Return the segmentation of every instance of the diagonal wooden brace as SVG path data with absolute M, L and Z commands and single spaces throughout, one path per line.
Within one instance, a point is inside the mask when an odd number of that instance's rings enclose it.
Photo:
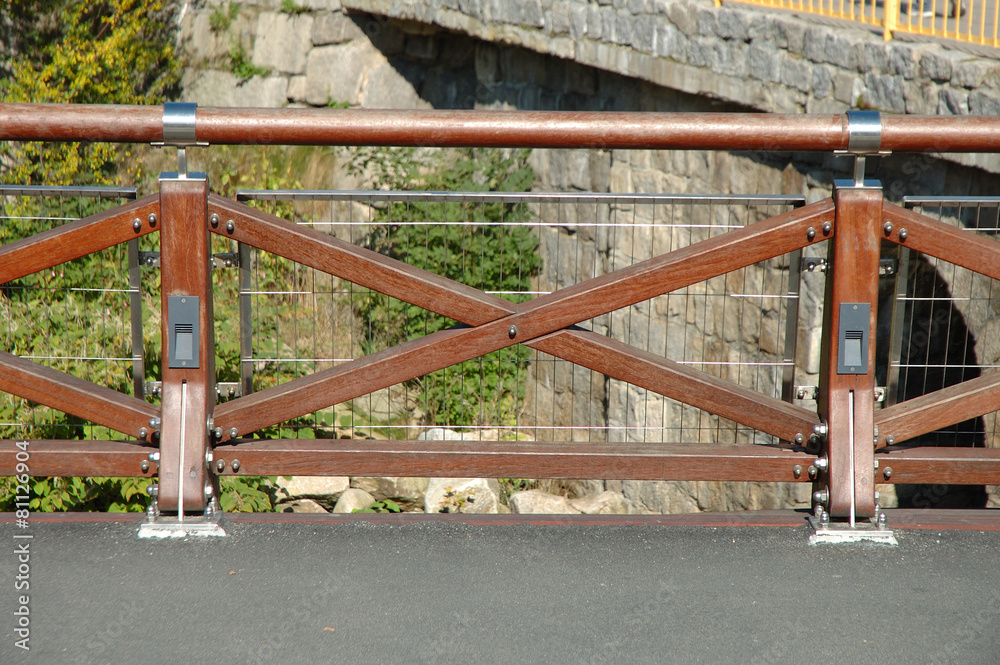
M 184 514 L 203 512 L 207 504 L 206 487 L 212 487 L 205 458 L 210 445 L 210 426 L 215 403 L 214 346 L 209 234 L 207 220 L 208 181 L 205 176 L 176 177 L 172 174 L 163 174 L 160 183 L 161 230 L 162 392 L 158 502 L 160 512 Z M 197 326 L 192 326 L 190 341 L 197 340 L 190 349 L 178 343 L 177 321 L 171 321 L 171 298 L 176 311 L 180 299 L 186 305 L 196 303 Z

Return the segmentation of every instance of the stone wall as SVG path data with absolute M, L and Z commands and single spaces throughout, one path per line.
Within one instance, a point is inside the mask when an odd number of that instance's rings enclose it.
M 849 67 L 816 60 L 807 65 L 830 76 L 827 93 L 811 74 L 796 87 L 791 71 L 808 60 L 795 48 L 813 53 L 803 42 L 818 39 L 810 27 L 789 16 L 773 17 L 765 30 L 763 14 L 741 9 L 714 10 L 697 3 L 503 3 L 379 2 L 375 0 L 308 2 L 306 12 L 282 13 L 278 1 L 246 3 L 226 30 L 212 29 L 212 16 L 229 5 L 195 2 L 184 11 L 182 39 L 190 62 L 184 78 L 184 99 L 206 105 L 267 106 L 332 104 L 374 108 L 498 108 L 521 109 L 697 111 L 758 109 L 790 111 L 845 110 L 855 95 L 875 95 L 863 86 L 883 79 L 861 74 L 860 54 L 877 60 L 874 47 L 885 48 L 887 72 L 910 61 L 910 78 L 896 73 L 899 85 L 933 86 L 934 94 L 948 99 L 977 70 L 979 85 L 992 80 L 989 67 L 974 59 L 925 45 L 889 44 L 852 35 L 850 96 L 843 92 Z M 535 150 L 532 156 L 539 191 L 562 191 L 742 194 L 801 194 L 811 201 L 829 196 L 833 178 L 847 176 L 849 162 L 831 155 L 769 155 L 668 151 Z M 663 403 L 637 410 L 635 404 L 650 404 L 644 391 L 575 369 L 559 370 L 539 362 L 531 390 L 542 390 L 541 400 L 558 405 L 551 412 L 526 414 L 540 425 L 584 421 L 623 432 L 612 440 L 635 440 L 628 433 L 644 426 L 669 426 L 659 418 L 683 419 L 683 410 L 665 410 Z M 800 506 L 809 502 L 807 485 L 629 482 L 608 482 L 589 490 L 611 489 L 623 493 L 636 511 L 655 512 Z M 563 286 L 634 260 L 666 240 L 650 237 L 639 252 L 623 239 L 580 232 L 555 223 L 540 232 L 545 271 L 539 278 L 539 290 Z M 909 193 L 989 194 L 995 191 L 996 179 L 982 170 L 924 156 L 895 156 L 882 160 L 877 169 L 891 199 Z M 796 383 L 815 384 L 818 366 L 823 275 L 804 275 Z M 687 325 L 689 317 L 665 301 L 640 305 L 594 323 L 595 330 L 622 329 L 622 319 L 657 312 L 641 343 L 662 350 L 671 325 Z M 684 81 L 728 66 L 736 52 L 745 64 L 763 59 L 762 49 L 777 62 L 772 80 L 754 82 L 748 71 L 721 73 L 713 87 L 657 78 L 648 71 L 686 72 Z M 729 317 L 729 329 L 710 330 L 725 312 L 707 310 L 692 319 L 694 338 L 717 335 L 720 355 L 727 346 L 760 352 L 760 335 L 745 340 L 739 333 L 741 317 Z M 660 54 L 672 35 L 685 40 L 684 54 L 703 52 L 713 40 L 719 44 L 703 68 Z M 992 311 L 969 312 L 971 328 L 985 331 L 994 327 Z M 239 53 L 260 72 L 242 81 L 232 69 Z M 499 13 L 503 7 L 521 10 L 538 6 L 539 19 Z M 996 363 L 1000 350 L 990 348 L 978 358 L 981 364 Z M 775 318 L 759 303 L 750 319 Z M 585 400 L 574 393 L 581 384 L 591 387 Z M 733 20 L 753 27 L 734 34 Z M 982 100 L 971 88 L 964 88 L 967 100 Z M 755 388 L 773 392 L 773 380 Z M 778 262 L 769 275 L 788 269 Z M 938 79 L 917 79 L 930 70 Z M 560 17 L 565 9 L 570 17 L 568 27 Z M 836 32 L 829 49 L 841 45 Z M 665 64 L 649 69 L 650 58 Z M 951 74 L 942 79 L 945 62 Z

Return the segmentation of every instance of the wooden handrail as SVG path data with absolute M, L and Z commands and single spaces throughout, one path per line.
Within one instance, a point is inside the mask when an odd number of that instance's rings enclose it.
M 848 119 L 846 114 L 672 113 L 618 112 L 403 110 L 198 107 L 195 116 L 196 140 L 212 144 L 279 145 L 390 145 L 394 146 L 671 149 L 799 151 L 832 151 L 849 149 Z M 60 105 L 0 103 L 0 140 L 43 141 L 163 142 L 163 106 Z M 915 116 L 882 114 L 881 150 L 897 152 L 1000 152 L 1000 116 Z

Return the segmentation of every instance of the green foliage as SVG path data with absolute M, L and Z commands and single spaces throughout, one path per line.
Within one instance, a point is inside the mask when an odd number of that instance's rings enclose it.
M 276 477 L 233 476 L 220 478 L 220 505 L 224 512 L 269 512 L 273 510 L 272 499 L 270 492 Z
M 10 78 L 0 79 L 0 97 L 4 102 L 134 104 L 158 104 L 174 90 L 180 78 L 180 69 L 172 47 L 172 29 L 168 21 L 169 13 L 161 0 L 120 0 L 86 1 L 26 0 L 12 9 L 13 19 L 20 27 L 22 56 L 13 62 Z M 5 145 L 1 152 L 8 169 L 4 180 L 21 184 L 108 184 L 115 173 L 122 149 L 110 144 L 98 143 L 18 143 Z
M 376 212 L 376 224 L 363 242 L 368 248 L 478 289 L 509 293 L 526 292 L 541 268 L 537 236 L 518 224 L 528 221 L 530 211 L 520 203 L 426 203 L 418 207 L 398 201 Z M 531 351 L 517 344 L 461 365 L 424 376 L 413 383 L 425 395 L 426 424 L 459 426 L 511 422 L 523 397 L 523 384 L 516 379 Z M 360 151 L 353 168 L 372 170 L 382 185 L 395 189 L 417 189 L 435 191 L 528 191 L 535 175 L 527 163 L 528 151 L 468 150 L 441 154 L 422 169 L 412 150 L 390 150 Z M 373 291 L 353 303 L 356 315 L 367 324 L 361 349 L 370 353 L 453 326 L 454 321 Z M 418 215 L 423 225 L 416 227 L 405 224 Z
M 282 0 L 281 7 L 281 12 L 296 15 L 308 11 L 308 7 L 300 5 L 292 0 Z
M 239 16 L 240 10 L 239 4 L 235 3 L 230 3 L 225 8 L 222 4 L 215 8 L 209 18 L 210 29 L 216 33 L 223 33 L 227 31 L 232 23 Z
M 229 53 L 231 69 L 234 75 L 239 79 L 241 83 L 249 80 L 255 76 L 268 76 L 272 71 L 268 68 L 256 65 L 251 62 L 244 46 L 238 43 L 234 43 L 231 47 Z
M 153 480 L 146 478 L 74 478 L 32 478 L 28 485 L 30 492 L 29 508 L 34 511 L 45 512 L 84 511 L 117 512 L 143 512 L 151 499 L 145 492 Z M 11 511 L 15 508 L 15 483 L 0 483 L 0 512 Z

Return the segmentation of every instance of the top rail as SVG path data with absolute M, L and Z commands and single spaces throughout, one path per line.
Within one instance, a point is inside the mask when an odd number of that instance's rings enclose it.
M 194 112 L 196 141 L 214 144 L 294 145 L 376 145 L 454 147 L 610 148 L 805 151 L 849 150 L 848 115 L 779 115 L 748 113 L 692 113 L 408 110 L 324 109 L 287 108 L 283 109 L 200 107 Z M 0 140 L 45 141 L 164 142 L 164 106 L 136 106 L 19 104 L 0 104 Z M 899 152 L 1000 152 L 1000 117 L 976 116 L 881 116 L 881 150 Z

